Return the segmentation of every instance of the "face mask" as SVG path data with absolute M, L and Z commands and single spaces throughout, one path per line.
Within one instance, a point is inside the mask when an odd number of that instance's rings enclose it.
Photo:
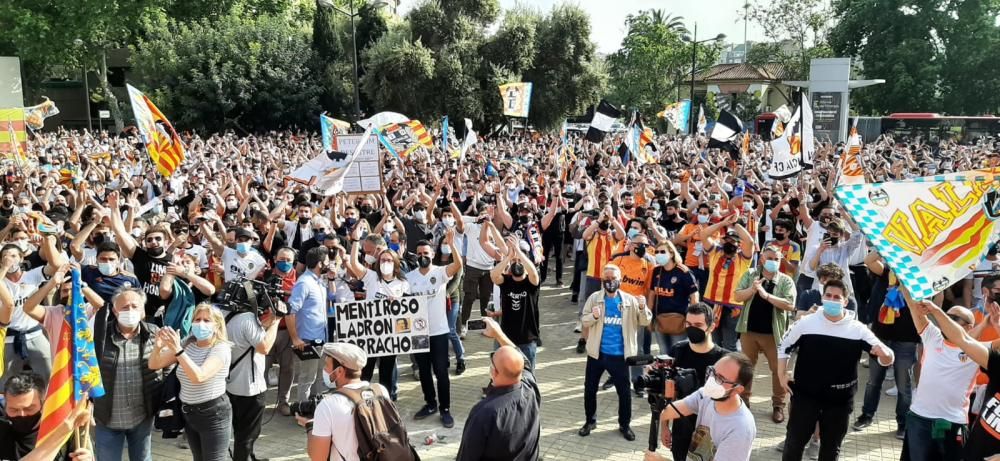
M 375 257 L 371 255 L 365 255 L 364 259 L 366 264 L 368 265 L 372 265 L 373 264 L 377 261 Z
M 566 195 L 567 194 L 572 194 L 575 192 L 575 188 L 573 186 L 569 185 L 567 186 L 566 186 L 564 191 Z
M 364 214 L 370 214 L 374 211 L 372 207 L 368 205 L 365 205 L 360 207 L 359 211 Z
M 240 242 L 236 243 L 236 251 L 240 254 L 247 254 L 250 250 L 251 246 L 249 242 Z
M 349 217 L 345 218 L 345 226 L 348 227 L 353 227 L 357 222 L 357 218 L 352 217 Z
M 646 247 L 644 246 L 639 246 L 634 249 L 634 253 L 636 256 L 641 258 L 645 256 L 646 252 Z
M 293 263 L 290 261 L 276 261 L 276 267 L 279 271 L 283 273 L 287 273 L 291 271 L 293 267 Z
M 324 232 L 316 232 L 314 235 L 314 239 L 318 242 L 322 242 L 326 237 L 326 233 Z
M 298 222 L 300 225 L 304 225 L 309 223 L 310 219 L 309 217 L 299 217 L 298 220 Z
M 41 410 L 37 414 L 28 416 L 16 417 L 11 417 L 9 418 L 13 431 L 18 434 L 25 435 L 32 433 L 36 427 L 37 427 L 41 417 Z
M 629 239 L 631 239 L 638 235 L 639 235 L 640 231 L 636 229 L 632 228 L 631 227 L 627 233 Z
M 445 217 L 447 218 L 442 218 L 442 223 L 447 227 L 453 227 L 455 226 L 456 222 L 455 218 L 451 217 Z
M 144 233 L 142 229 L 136 228 L 131 231 L 131 234 L 134 238 L 139 239 L 142 237 L 143 233 Z
M 380 270 L 381 274 L 385 276 L 392 275 L 394 272 L 394 264 L 390 262 L 385 262 L 380 264 Z
M 165 249 L 161 247 L 155 247 L 157 248 L 153 248 L 147 249 L 147 250 L 151 256 L 155 257 L 159 257 L 160 256 L 164 253 Z
M 730 393 L 725 388 L 717 379 L 715 376 L 706 381 L 704 386 L 702 388 L 702 394 L 707 397 L 715 401 L 724 401 L 729 397 Z
M 238 202 L 234 201 L 227 201 L 226 204 L 227 209 L 234 210 L 236 210 L 238 207 Z
M 383 225 L 383 231 L 387 233 L 391 233 L 395 231 L 395 227 L 393 223 L 392 222 L 388 222 Z
M 779 241 L 783 241 L 786 237 L 786 234 L 782 233 L 775 232 L 774 235 L 775 240 Z
M 431 263 L 431 258 L 427 256 L 423 255 L 417 257 L 417 261 L 420 268 L 426 268 L 430 267 Z M 383 270 L 384 272 L 384 267 L 385 265 L 383 263 Z
M 725 242 L 722 246 L 724 253 L 729 254 L 731 255 L 736 253 L 737 248 L 736 244 L 729 242 Z
M 130 329 L 136 327 L 140 323 L 142 316 L 142 312 L 138 310 L 126 310 L 128 311 L 123 311 L 117 314 L 117 319 L 118 323 L 122 326 Z
M 115 274 L 116 270 L 116 265 L 113 263 L 98 263 L 98 268 L 101 274 L 107 276 L 111 276 Z
M 609 294 L 613 294 L 617 292 L 620 286 L 620 280 L 606 280 L 602 282 L 604 288 Z
M 778 260 L 768 260 L 764 262 L 763 267 L 765 271 L 772 273 L 778 272 L 780 264 Z
M 388 245 L 391 250 L 398 253 L 400 250 L 400 244 L 398 243 L 389 243 L 389 245 Z M 366 255 L 366 261 L 367 259 L 368 255 L 367 257 Z
M 426 214 L 426 210 L 415 210 L 413 213 L 413 217 L 416 221 L 421 222 L 421 223 L 426 222 L 427 217 Z
M 337 386 L 329 374 L 324 370 L 323 372 L 322 370 L 322 374 L 324 385 L 329 389 L 333 389 Z
M 515 277 L 522 277 L 525 273 L 525 269 L 523 264 L 519 263 L 513 263 L 510 269 L 511 275 Z
M 839 317 L 843 312 L 843 306 L 839 301 L 828 300 L 824 299 L 822 303 L 823 313 L 828 316 L 833 317 Z
M 526 224 L 528 224 L 529 220 L 529 216 L 519 216 L 518 218 L 518 222 L 523 225 Z
M 657 254 L 655 257 L 655 261 L 657 265 L 662 266 L 663 266 L 667 265 L 670 260 L 669 255 L 665 254 Z
M 703 215 L 699 214 L 698 217 L 698 223 L 701 224 L 708 224 L 710 220 L 710 216 L 708 215 Z
M 707 338 L 707 332 L 699 328 L 692 326 L 688 326 L 685 330 L 690 343 L 695 344 L 699 344 L 705 342 Z
M 215 333 L 214 324 L 210 322 L 196 322 L 192 324 L 191 331 L 194 336 L 197 340 L 202 341 L 206 340 L 212 337 Z
M 450 246 L 447 245 L 443 245 L 441 248 L 441 253 L 444 255 L 450 255 L 452 254 Z

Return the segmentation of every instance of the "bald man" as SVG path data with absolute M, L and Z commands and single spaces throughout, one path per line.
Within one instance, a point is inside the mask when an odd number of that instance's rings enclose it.
M 958 334 L 949 335 L 940 328 L 929 322 L 927 316 L 940 309 L 930 303 L 918 303 L 905 296 L 911 311 L 911 318 L 923 344 L 923 356 L 919 382 L 914 390 L 909 410 L 906 416 L 902 459 L 932 459 L 953 460 L 962 459 L 962 445 L 959 440 L 966 431 L 970 390 L 976 377 L 979 365 L 958 346 Z M 943 315 L 952 322 L 950 327 L 958 326 L 964 336 L 968 336 L 975 324 L 975 317 L 969 309 L 955 305 Z
M 540 418 L 540 392 L 528 362 L 521 351 L 504 333 L 495 320 L 487 317 L 485 335 L 496 340 L 501 346 L 491 357 L 490 375 L 493 383 L 486 389 L 486 397 L 473 407 L 466 421 L 457 459 L 461 461 L 486 460 L 500 460 L 525 461 L 538 459 L 539 454 Z

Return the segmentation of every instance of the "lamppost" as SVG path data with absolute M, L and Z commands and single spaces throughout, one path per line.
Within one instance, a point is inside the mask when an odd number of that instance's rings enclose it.
M 359 16 L 360 12 L 355 12 L 355 4 L 354 0 L 348 0 L 350 7 L 350 11 L 347 11 L 335 5 L 333 0 L 317 0 L 318 4 L 324 7 L 328 7 L 350 18 L 351 22 L 352 40 L 353 71 L 354 93 L 354 114 L 356 119 L 360 119 L 361 115 L 360 105 L 359 90 L 358 56 L 356 38 L 356 29 L 355 18 Z M 372 5 L 377 7 L 389 5 L 384 1 L 378 1 Z
M 89 84 L 85 67 L 81 62 L 81 74 L 84 85 L 84 95 L 85 109 L 87 117 L 88 131 L 93 131 L 91 113 L 89 89 Z M 77 38 L 73 40 L 74 47 L 82 47 L 84 44 L 84 40 Z
M 716 37 L 699 41 L 697 39 L 697 25 L 695 22 L 693 33 L 693 37 L 685 35 L 681 39 L 692 44 L 692 63 L 691 70 L 690 97 L 691 103 L 689 107 L 689 133 L 694 134 L 697 121 L 695 118 L 694 112 L 695 100 L 694 96 L 695 88 L 696 66 L 696 52 L 698 44 L 713 41 L 723 41 L 727 36 L 720 32 Z

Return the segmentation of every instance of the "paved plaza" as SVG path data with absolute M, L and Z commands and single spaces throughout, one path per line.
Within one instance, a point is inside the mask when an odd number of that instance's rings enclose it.
M 541 452 L 544 460 L 641 460 L 648 434 L 650 414 L 646 400 L 633 399 L 633 428 L 638 438 L 633 442 L 625 441 L 617 430 L 617 400 L 614 389 L 600 392 L 598 398 L 598 428 L 588 437 L 578 437 L 577 431 L 583 422 L 583 379 L 586 356 L 575 352 L 577 334 L 572 332 L 576 310 L 569 302 L 569 290 L 545 286 L 540 295 L 543 347 L 539 349 L 537 375 L 542 395 Z M 424 404 L 419 384 L 409 372 L 408 359 L 401 357 L 399 407 L 413 442 L 424 460 L 453 460 L 458 451 L 464 421 L 470 409 L 481 398 L 481 389 L 488 381 L 490 341 L 477 332 L 470 332 L 465 342 L 468 370 L 460 377 L 452 376 L 452 413 L 457 423 L 453 429 L 444 429 L 436 416 L 417 422 L 411 416 Z M 898 460 L 901 444 L 893 435 L 896 426 L 893 413 L 896 399 L 883 393 L 875 424 L 861 432 L 849 432 L 842 448 L 841 459 L 859 461 Z M 305 431 L 294 424 L 294 418 L 282 416 L 274 410 L 274 389 L 268 393 L 269 405 L 264 417 L 266 423 L 256 447 L 257 457 L 273 460 L 307 460 Z M 757 369 L 752 408 L 757 424 L 757 436 L 751 460 L 780 460 L 780 454 L 774 447 L 784 438 L 784 426 L 770 421 L 770 379 L 766 360 L 761 356 Z M 160 433 L 153 433 L 153 458 L 157 460 L 187 460 L 191 458 L 189 450 L 179 449 L 173 441 L 160 439 Z M 857 394 L 854 418 L 859 412 L 864 388 Z M 424 444 L 425 439 L 435 433 L 441 440 L 429 445 Z M 869 371 L 861 367 L 859 373 L 863 386 Z M 893 384 L 887 380 L 884 390 Z M 669 453 L 661 447 L 659 453 Z

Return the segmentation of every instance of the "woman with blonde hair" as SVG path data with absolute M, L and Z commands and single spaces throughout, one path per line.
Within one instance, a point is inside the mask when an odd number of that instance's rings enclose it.
M 646 303 L 654 308 L 654 318 L 651 324 L 661 354 L 667 354 L 673 345 L 688 338 L 686 331 L 685 318 L 688 306 L 699 302 L 698 286 L 695 277 L 684 264 L 675 246 L 669 241 L 665 241 L 656 246 L 655 256 L 656 266 L 652 275 L 652 281 Z
M 177 331 L 169 327 L 162 328 L 157 335 L 154 351 L 149 360 L 149 367 L 155 371 L 174 364 L 178 365 L 176 372 L 180 385 L 181 408 L 185 419 L 185 431 L 194 461 L 221 461 L 226 460 L 232 422 L 232 409 L 226 393 L 226 381 L 231 360 L 231 346 L 227 339 L 224 315 L 210 304 L 204 303 L 195 307 L 190 336 L 182 340 Z

